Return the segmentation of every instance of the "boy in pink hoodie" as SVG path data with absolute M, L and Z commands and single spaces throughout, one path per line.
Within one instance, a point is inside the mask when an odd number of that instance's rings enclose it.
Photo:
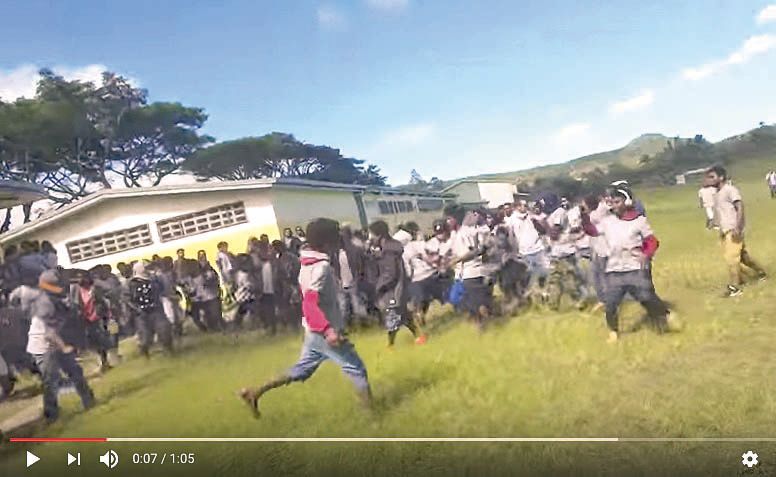
M 366 404 L 371 403 L 371 393 L 365 365 L 355 350 L 353 344 L 344 337 L 345 321 L 338 303 L 337 290 L 338 284 L 329 260 L 331 255 L 339 246 L 340 240 L 338 222 L 328 219 L 318 218 L 308 224 L 306 233 L 307 245 L 300 253 L 301 267 L 299 282 L 303 299 L 303 326 L 305 330 L 304 342 L 300 359 L 289 371 L 257 388 L 243 388 L 239 393 L 241 398 L 249 405 L 255 416 L 259 416 L 258 401 L 267 391 L 298 381 L 304 381 L 312 376 L 319 366 L 327 359 L 336 363 L 353 383 L 358 391 L 360 399 Z

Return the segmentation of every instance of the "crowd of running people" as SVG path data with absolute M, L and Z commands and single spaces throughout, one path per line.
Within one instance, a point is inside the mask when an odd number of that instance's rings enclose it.
M 364 365 L 345 336 L 356 326 L 384 325 L 389 348 L 403 327 L 414 335 L 416 344 L 426 343 L 426 316 L 433 301 L 451 305 L 468 316 L 481 332 L 495 315 L 510 315 L 527 306 L 604 311 L 611 343 L 620 338 L 618 310 L 628 294 L 647 309 L 647 323 L 660 333 L 670 330 L 673 313 L 657 295 L 652 279 L 652 259 L 659 246 L 642 203 L 635 198 L 627 181 L 617 181 L 601 193 L 570 200 L 551 192 L 539 194 L 530 202 L 522 199 L 494 210 L 453 208 L 435 222 L 428 232 L 411 221 L 392 231 L 386 223 L 378 220 L 362 231 L 327 219 L 315 219 L 305 228 L 285 229 L 281 240 L 270 241 L 267 235 L 249 239 L 244 253 L 235 253 L 229 243 L 220 242 L 213 266 L 204 250 L 194 260 L 178 249 L 177 257 L 158 257 L 117 265 L 117 273 L 107 264 L 84 270 L 59 268 L 52 244 L 28 242 L 6 248 L 2 269 L 3 355 L 0 366 L 4 396 L 14 387 L 14 370 L 29 369 L 40 375 L 44 385 L 44 415 L 49 421 L 58 418 L 57 392 L 65 373 L 88 408 L 95 402 L 76 356 L 88 349 L 97 352 L 102 372 L 119 362 L 118 345 L 120 338 L 136 336 L 140 353 L 148 357 L 155 342 L 172 354 L 188 319 L 202 332 L 238 333 L 244 329 L 261 329 L 272 335 L 282 328 L 305 328 L 304 350 L 299 362 L 287 373 L 257 388 L 244 388 L 239 394 L 258 413 L 258 398 L 269 389 L 309 378 L 323 360 L 332 359 L 353 381 L 366 401 L 371 395 Z M 720 231 L 732 277 L 726 293 L 740 295 L 742 283 L 741 264 L 751 267 L 762 280 L 766 274 L 750 257 L 743 244 L 743 204 L 739 191 L 727 181 L 725 169 L 712 167 L 706 174 L 706 185 L 715 189 L 712 221 Z M 496 288 L 501 298 L 493 300 Z

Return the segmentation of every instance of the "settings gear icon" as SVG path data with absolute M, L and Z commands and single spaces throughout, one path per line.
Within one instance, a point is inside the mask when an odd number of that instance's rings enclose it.
M 758 455 L 752 451 L 748 451 L 742 455 L 742 464 L 750 469 L 758 464 Z

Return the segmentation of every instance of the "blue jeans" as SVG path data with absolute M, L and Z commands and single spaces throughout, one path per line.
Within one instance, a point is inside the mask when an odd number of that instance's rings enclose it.
M 357 353 L 352 343 L 346 341 L 335 347 L 329 345 L 322 334 L 306 331 L 300 358 L 287 374 L 292 381 L 304 381 L 312 376 L 321 364 L 328 359 L 338 365 L 346 376 L 350 379 L 359 391 L 368 391 L 369 387 L 367 372 L 365 365 Z
M 661 332 L 665 330 L 668 310 L 665 304 L 657 295 L 651 278 L 646 270 L 637 270 L 624 272 L 606 272 L 606 321 L 610 330 L 619 331 L 619 322 L 618 313 L 619 307 L 626 294 L 630 294 L 647 310 L 649 318 Z
M 55 421 L 59 416 L 58 395 L 60 380 L 60 370 L 70 378 L 86 410 L 94 405 L 94 395 L 83 374 L 83 370 L 77 362 L 75 353 L 64 353 L 60 351 L 50 351 L 43 354 L 33 355 L 35 362 L 40 371 L 43 384 L 44 416 L 48 421 Z

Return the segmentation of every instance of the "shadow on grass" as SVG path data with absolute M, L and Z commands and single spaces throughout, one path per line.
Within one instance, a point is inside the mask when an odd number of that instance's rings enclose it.
M 430 388 L 452 375 L 453 370 L 452 366 L 443 363 L 439 363 L 431 367 L 421 368 L 413 368 L 411 374 L 406 372 L 398 374 L 382 376 L 373 404 L 373 409 L 378 415 L 385 414 L 400 406 L 404 402 L 409 400 L 426 389 Z

